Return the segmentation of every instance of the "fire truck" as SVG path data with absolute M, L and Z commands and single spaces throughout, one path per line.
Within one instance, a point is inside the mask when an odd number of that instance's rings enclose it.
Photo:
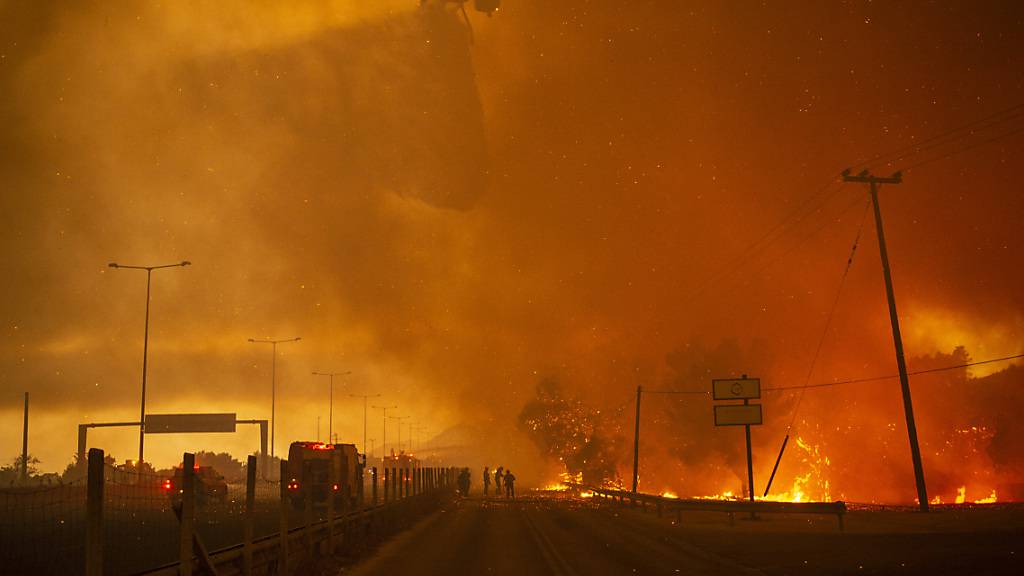
M 287 488 L 293 507 L 303 509 L 306 496 L 309 493 L 313 507 L 327 507 L 329 493 L 333 496 L 335 509 L 353 508 L 357 506 L 362 495 L 363 473 L 365 461 L 357 451 L 354 444 L 331 444 L 316 442 L 294 442 L 290 445 L 287 466 L 287 477 L 280 479 L 287 484 Z

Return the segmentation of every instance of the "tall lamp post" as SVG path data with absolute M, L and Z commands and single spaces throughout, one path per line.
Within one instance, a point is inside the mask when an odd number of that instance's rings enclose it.
M 387 413 L 386 415 L 387 410 L 397 408 L 396 404 L 391 406 L 373 406 L 374 409 L 378 409 L 382 410 L 383 414 L 383 426 L 382 449 L 382 460 L 387 456 L 386 447 L 386 435 Z
M 272 391 L 271 434 L 271 444 L 270 449 L 272 458 L 274 457 L 275 449 L 275 424 L 276 402 L 276 347 L 278 343 L 298 342 L 302 337 L 295 337 L 286 339 L 267 339 L 259 340 L 251 338 L 247 340 L 251 343 L 260 343 L 272 345 Z
M 403 451 L 402 450 L 401 436 L 402 420 L 409 418 L 411 416 L 390 416 L 386 418 L 392 419 L 398 421 L 398 440 L 397 445 L 398 443 L 399 452 Z
M 341 376 L 350 375 L 352 371 L 325 373 L 315 371 L 311 373 L 316 376 L 328 376 L 330 380 L 329 409 L 329 421 L 328 444 L 334 444 L 332 431 L 333 429 L 333 378 L 336 376 Z
M 349 394 L 350 397 L 363 398 L 364 400 L 364 407 L 363 430 L 363 443 L 362 447 L 365 453 L 367 449 L 366 440 L 367 442 L 367 399 L 373 397 L 371 398 L 376 398 L 381 396 L 381 394 L 368 395 L 364 394 Z
M 108 263 L 109 268 L 124 269 L 145 270 L 147 274 L 145 319 L 144 342 L 142 372 L 140 423 L 138 466 L 140 467 L 144 459 L 145 410 L 147 378 L 148 344 L 148 333 L 151 283 L 151 274 L 153 270 L 176 267 L 184 267 L 192 264 L 188 261 L 182 261 L 178 263 L 152 266 L 123 265 L 116 263 Z

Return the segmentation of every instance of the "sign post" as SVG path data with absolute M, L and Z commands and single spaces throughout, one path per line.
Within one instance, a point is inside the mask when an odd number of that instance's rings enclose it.
M 762 404 L 750 404 L 750 399 L 757 399 L 761 398 L 760 380 L 747 378 L 745 373 L 740 379 L 713 379 L 713 400 L 743 400 L 743 404 L 722 404 L 713 406 L 715 426 L 733 426 L 742 425 L 745 429 L 749 501 L 755 502 L 752 462 L 752 455 L 750 425 L 759 425 L 763 424 Z

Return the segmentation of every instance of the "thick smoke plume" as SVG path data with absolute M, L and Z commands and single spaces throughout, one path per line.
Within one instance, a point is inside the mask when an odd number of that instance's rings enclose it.
M 236 412 L 243 418 L 269 417 L 271 353 L 248 338 L 302 336 L 277 357 L 277 452 L 294 440 L 326 436 L 328 389 L 316 371 L 352 371 L 335 389 L 334 430 L 346 441 L 362 442 L 363 403 L 347 394 L 376 393 L 409 421 L 387 427 L 388 449 L 413 437 L 459 464 L 511 467 L 525 485 L 553 481 L 563 464 L 536 446 L 517 419 L 547 374 L 561 383 L 560 397 L 579 404 L 613 449 L 620 477 L 630 474 L 628 448 L 635 388 L 707 391 L 711 378 L 748 374 L 772 388 L 893 374 L 895 366 L 873 222 L 863 218 L 866 189 L 833 182 L 841 169 L 1024 102 L 1024 33 L 1014 8 L 820 3 L 793 11 L 716 3 L 682 8 L 678 2 L 506 2 L 493 19 L 471 14 L 472 34 L 459 13 L 409 0 L 280 3 L 1 3 L 0 13 L 0 235 L 5 268 L 0 303 L 0 456 L 19 452 L 22 392 L 32 392 L 31 449 L 43 471 L 61 471 L 72 456 L 77 423 L 138 418 L 145 278 L 105 264 L 189 260 L 194 266 L 154 273 L 147 408 L 151 412 Z M 1024 199 L 1017 193 L 1022 139 L 957 142 L 958 153 L 905 171 L 903 184 L 880 190 L 897 300 L 912 369 L 958 360 L 957 345 L 978 360 L 1024 352 L 1024 278 L 1019 265 Z M 794 412 L 794 437 L 776 479 L 780 492 L 801 487 L 809 496 L 909 502 L 914 494 L 898 385 L 887 380 L 811 391 L 765 393 L 765 425 L 754 430 L 755 484 L 761 488 Z M 1019 371 L 997 364 L 912 379 L 929 477 L 945 501 L 963 484 L 970 500 L 1021 483 L 1017 422 Z M 640 488 L 702 495 L 743 488 L 742 432 L 712 427 L 710 402 L 704 395 L 644 396 Z M 151 438 L 146 448 L 158 468 L 174 465 L 185 449 L 245 456 L 259 446 L 255 430 L 226 435 Z M 136 454 L 135 432 L 111 429 L 90 434 L 90 442 L 123 460 Z M 385 437 L 380 411 L 369 408 L 368 442 L 380 450 Z M 858 230 L 861 243 L 840 295 L 838 284 Z M 841 296 L 819 356 L 814 353 L 835 295 Z M 882 174 L 906 167 L 926 156 L 870 168 Z

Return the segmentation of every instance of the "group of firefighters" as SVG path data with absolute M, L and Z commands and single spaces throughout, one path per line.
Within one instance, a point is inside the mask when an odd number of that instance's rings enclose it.
M 501 465 L 493 472 L 493 479 L 495 487 L 495 496 L 501 497 L 504 484 L 504 497 L 510 499 L 515 499 L 515 483 L 516 477 L 512 474 L 510 470 L 506 470 Z M 470 472 L 469 468 L 463 468 L 458 475 L 459 490 L 463 496 L 468 496 L 470 487 Z M 489 467 L 485 467 L 482 474 L 483 478 L 483 493 L 485 497 L 489 497 L 492 477 Z

